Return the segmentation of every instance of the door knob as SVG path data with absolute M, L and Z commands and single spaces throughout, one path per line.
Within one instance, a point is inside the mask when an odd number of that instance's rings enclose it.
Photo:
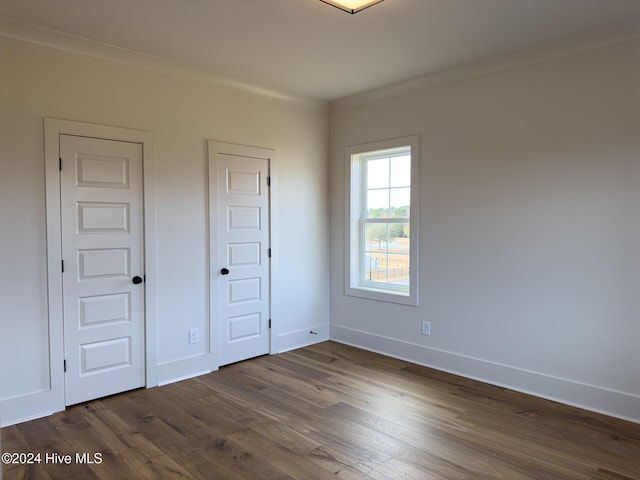
M 137 285 L 143 282 L 143 279 L 139 276 L 134 276 L 132 280 L 132 283 Z
M 222 268 L 220 272 L 223 275 L 228 275 L 230 273 L 229 269 L 225 268 Z

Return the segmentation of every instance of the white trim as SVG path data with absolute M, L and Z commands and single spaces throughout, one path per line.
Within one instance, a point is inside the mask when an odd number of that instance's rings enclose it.
M 271 324 L 269 347 L 269 354 L 278 353 L 278 308 L 273 298 L 277 298 L 278 272 L 277 262 L 278 252 L 277 247 L 278 243 L 277 186 L 277 155 L 275 150 L 267 148 L 248 146 L 212 140 L 207 140 L 208 160 L 208 199 L 209 239 L 208 243 L 209 251 L 209 350 L 211 366 L 216 370 L 220 367 L 220 360 L 217 334 L 218 330 L 217 318 L 212 307 L 214 299 L 218 298 L 218 289 L 217 280 L 213 280 L 212 272 L 217 271 L 218 265 L 214 255 L 218 250 L 217 232 L 219 227 L 217 211 L 213 206 L 215 201 L 213 197 L 218 187 L 217 161 L 216 157 L 217 153 L 233 154 L 268 160 L 270 181 L 269 196 L 269 242 L 272 256 L 270 260 L 269 301 Z
M 0 404 L 2 411 L 2 416 L 0 419 L 0 427 L 4 427 L 47 416 L 59 411 L 64 410 L 64 404 L 61 409 L 56 403 L 52 402 L 52 398 L 55 398 L 55 394 L 50 390 L 45 390 L 40 392 L 36 392 L 13 398 L 2 400 Z
M 271 354 L 279 352 L 280 344 L 279 330 L 280 322 L 279 323 L 280 314 L 279 305 L 277 301 L 279 291 L 280 279 L 279 258 L 284 253 L 278 250 L 279 242 L 279 222 L 278 193 L 279 189 L 277 161 L 277 154 L 273 149 L 269 164 L 270 186 L 269 220 L 270 224 L 270 246 L 271 250 L 270 269 L 270 311 L 271 315 L 270 350 Z
M 64 357 L 62 291 L 62 277 L 60 270 L 62 245 L 61 240 L 59 163 L 59 135 L 64 134 L 133 142 L 143 144 L 145 266 L 146 283 L 145 288 L 145 323 L 146 387 L 157 386 L 156 346 L 156 238 L 153 151 L 153 136 L 150 132 L 57 119 L 45 118 L 44 125 L 47 250 L 47 272 L 48 300 L 50 385 L 48 390 L 2 401 L 3 419 L 8 424 L 65 410 L 64 375 L 62 366 Z
M 419 248 L 419 193 L 420 135 L 415 135 L 404 137 L 345 147 L 345 176 L 346 180 L 345 227 L 345 256 L 344 289 L 345 295 L 412 306 L 418 306 L 419 278 L 418 266 Z M 352 230 L 357 229 L 360 235 L 360 225 L 354 226 L 361 216 L 360 208 L 363 202 L 360 198 L 363 194 L 363 188 L 364 177 L 360 167 L 360 160 L 354 162 L 353 157 L 381 151 L 399 148 L 410 146 L 411 156 L 411 191 L 410 202 L 411 206 L 410 221 L 410 285 L 409 292 L 393 292 L 393 288 L 385 288 L 381 286 L 353 285 L 353 278 L 354 272 L 358 272 L 358 277 L 361 270 L 360 256 L 354 259 L 352 254 L 354 250 L 360 250 L 363 239 L 352 236 Z M 358 166 L 357 173 L 357 191 L 353 192 L 354 163 Z
M 157 366 L 158 376 L 158 386 L 164 385 L 206 374 L 210 373 L 216 369 L 211 369 L 211 358 L 209 354 L 204 354 L 196 356 L 189 357 L 162 363 Z
M 615 24 L 581 33 L 576 35 L 522 49 L 508 54 L 491 57 L 487 59 L 458 66 L 406 81 L 334 100 L 329 103 L 329 111 L 334 112 L 349 109 L 424 90 L 518 68 L 550 61 L 620 44 L 636 41 L 640 39 L 640 20 L 636 19 Z
M 640 423 L 640 396 L 545 374 L 421 345 L 354 329 L 344 326 L 331 324 L 331 340 L 450 373 L 569 405 L 633 422 Z
M 302 329 L 284 334 L 279 337 L 279 341 L 280 349 L 277 353 L 282 353 L 329 340 L 330 324 L 322 324 L 303 329 Z
M 24 41 L 92 57 L 139 68 L 176 77 L 189 79 L 245 92 L 259 96 L 292 103 L 311 108 L 327 111 L 327 102 L 306 97 L 300 96 L 253 84 L 234 78 L 224 76 L 203 68 L 194 67 L 159 57 L 66 33 L 0 16 L 0 35 Z

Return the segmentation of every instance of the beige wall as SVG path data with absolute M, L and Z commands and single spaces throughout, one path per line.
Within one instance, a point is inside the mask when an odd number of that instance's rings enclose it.
M 640 291 L 640 43 L 635 42 L 445 85 L 337 111 L 331 115 L 331 201 L 332 235 L 331 309 L 332 337 L 382 352 L 545 396 L 640 420 L 640 327 L 637 298 Z M 420 307 L 414 308 L 348 297 L 344 293 L 344 147 L 414 134 L 420 134 Z M 420 335 L 420 321 L 432 321 L 432 336 Z
M 328 267 L 327 116 L 323 105 L 275 99 L 199 81 L 186 79 L 11 39 L 0 37 L 0 125 L 0 215 L 1 235 L 0 262 L 0 399 L 19 398 L 47 388 L 49 383 L 43 135 L 43 116 L 151 131 L 154 135 L 155 198 L 156 206 L 158 363 L 168 365 L 206 354 L 206 342 L 189 346 L 187 329 L 200 328 L 202 338 L 208 337 L 208 315 L 207 139 L 276 149 L 277 153 L 277 203 L 274 207 L 279 221 L 278 243 L 273 252 L 283 252 L 278 261 L 279 284 L 273 302 L 281 349 L 317 339 L 298 335 L 312 328 L 328 333 Z

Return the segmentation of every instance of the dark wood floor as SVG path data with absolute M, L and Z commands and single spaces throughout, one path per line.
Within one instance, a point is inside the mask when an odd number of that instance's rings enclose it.
M 27 466 L 4 466 L 4 480 L 28 478 L 43 479 L 276 479 L 542 479 L 626 480 L 640 478 L 640 426 L 447 374 L 331 342 L 327 342 L 280 355 L 263 357 L 225 367 L 218 372 L 162 387 L 131 392 L 71 407 L 60 414 L 2 429 L 4 452 L 33 452 L 73 456 L 70 466 L 49 463 Z M 88 453 L 94 464 L 76 462 L 75 453 Z

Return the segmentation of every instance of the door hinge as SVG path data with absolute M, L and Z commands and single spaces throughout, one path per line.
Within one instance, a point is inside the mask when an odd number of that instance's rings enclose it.
M 267 186 L 271 186 L 271 177 L 269 176 L 267 176 Z
M 64 273 L 64 260 L 61 260 L 61 272 Z
M 59 171 L 62 171 L 62 159 L 63 158 L 59 157 Z
M 271 258 L 272 256 L 272 252 L 271 248 L 268 248 L 267 255 L 268 253 L 268 258 Z
M 63 364 L 64 372 L 66 373 L 67 371 L 66 358 L 63 362 Z
M 268 328 L 271 329 L 272 322 L 270 318 L 268 321 Z

